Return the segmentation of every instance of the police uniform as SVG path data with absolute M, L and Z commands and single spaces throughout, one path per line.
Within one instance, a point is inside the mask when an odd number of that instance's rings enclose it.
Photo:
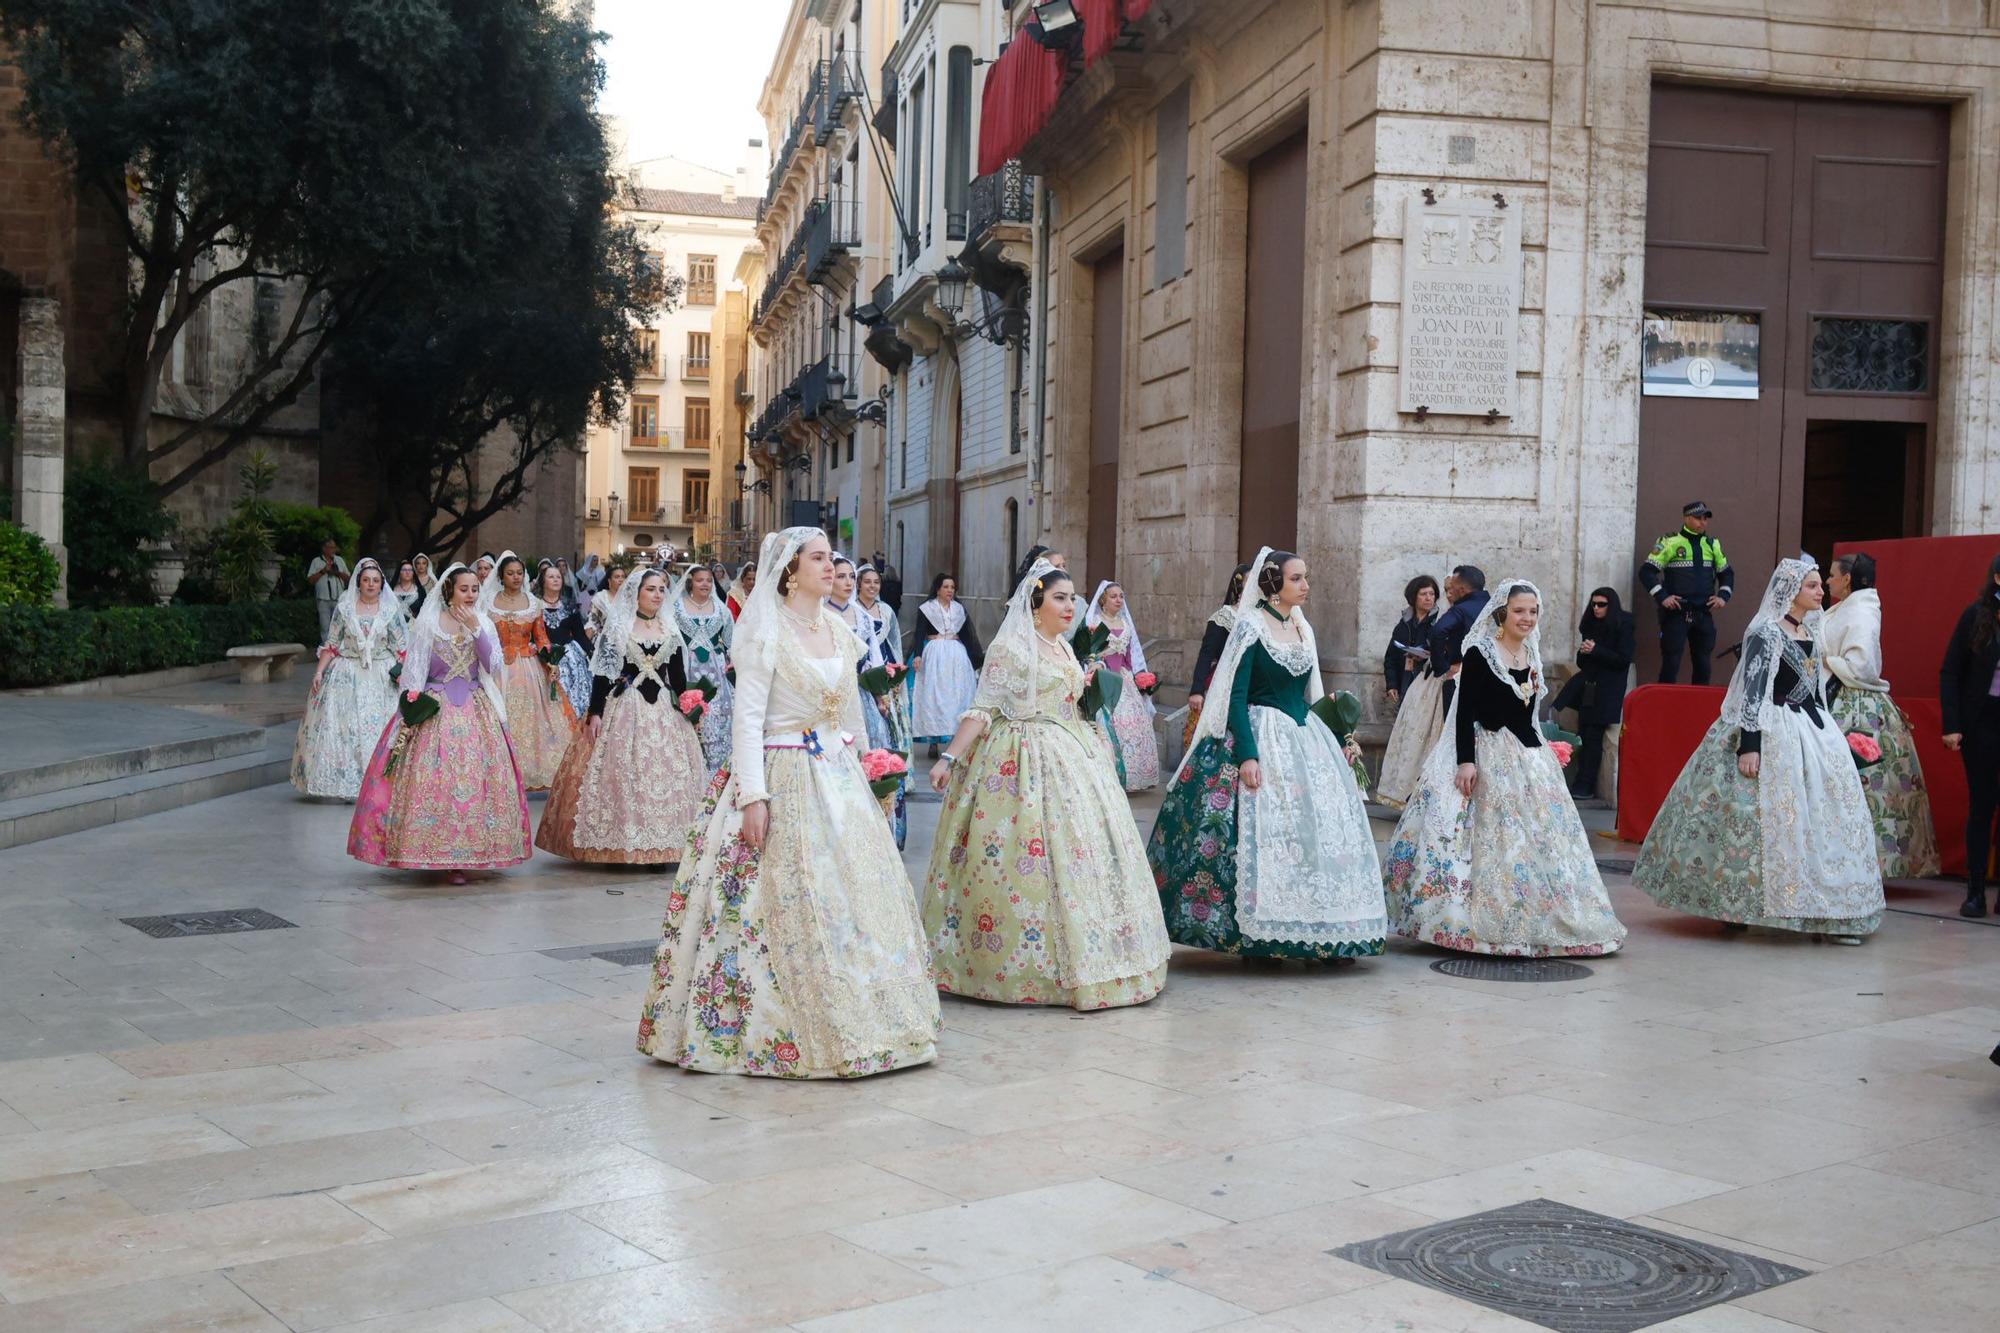
M 1714 618 L 1706 602 L 1713 595 L 1727 602 L 1732 594 L 1734 573 L 1718 539 L 1683 528 L 1660 539 L 1642 566 L 1642 582 L 1660 610 L 1661 683 L 1675 683 L 1684 649 L 1692 649 L 1691 680 L 1696 686 L 1711 683 L 1711 661 L 1716 641 Z M 1698 500 L 1683 507 L 1684 517 L 1709 517 L 1712 511 Z M 1672 611 L 1660 605 L 1669 597 L 1679 597 L 1680 605 Z

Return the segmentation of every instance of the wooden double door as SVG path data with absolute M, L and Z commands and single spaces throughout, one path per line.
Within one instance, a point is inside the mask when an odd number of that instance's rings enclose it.
M 1736 569 L 1736 597 L 1717 628 L 1720 646 L 1736 643 L 1777 560 L 1805 549 L 1825 563 L 1835 541 L 1880 539 L 1924 533 L 1936 413 L 1949 122 L 1945 106 L 1786 96 L 1662 84 L 1654 87 L 1649 154 L 1640 440 L 1634 570 L 1641 630 L 1639 680 L 1657 675 L 1656 618 L 1635 573 L 1658 537 L 1677 528 L 1683 504 L 1701 499 L 1715 510 L 1714 527 Z

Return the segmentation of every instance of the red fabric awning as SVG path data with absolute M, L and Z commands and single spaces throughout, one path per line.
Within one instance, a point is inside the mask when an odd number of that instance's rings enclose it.
M 1083 23 L 1083 52 L 1085 68 L 1092 66 L 1111 50 L 1118 38 L 1122 25 L 1121 8 L 1130 7 L 1121 4 L 1121 0 L 1074 0 L 1076 10 Z
M 1026 144 L 1044 127 L 1063 87 L 1064 61 L 1060 53 L 1043 48 L 1023 28 L 988 71 L 983 88 L 978 161 L 978 174 L 987 175 L 999 171 L 1008 161 L 1019 156 Z

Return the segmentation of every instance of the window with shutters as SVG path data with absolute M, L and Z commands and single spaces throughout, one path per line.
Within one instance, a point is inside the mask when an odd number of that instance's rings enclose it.
M 632 445 L 639 447 L 657 447 L 659 443 L 660 427 L 660 415 L 659 398 L 649 395 L 635 395 L 632 400 Z
M 685 402 L 685 448 L 707 448 L 710 441 L 711 412 L 709 398 L 691 398 Z
M 717 291 L 716 274 L 717 256 L 689 254 L 688 258 L 689 274 L 686 286 L 686 303 L 691 306 L 711 306 L 715 304 Z
M 628 472 L 629 512 L 635 521 L 649 521 L 659 506 L 660 484 L 660 470 L 656 467 L 634 467 Z
M 642 329 L 637 332 L 638 364 L 638 373 L 645 376 L 658 376 L 659 370 L 660 335 L 657 330 Z
M 709 473 L 703 471 L 689 471 L 682 474 L 682 507 L 686 522 L 694 522 L 708 511 L 710 491 Z

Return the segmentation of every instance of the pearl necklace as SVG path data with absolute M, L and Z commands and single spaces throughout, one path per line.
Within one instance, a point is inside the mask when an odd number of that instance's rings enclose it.
M 824 626 L 823 616 L 817 613 L 810 619 L 794 611 L 787 605 L 781 602 L 778 609 L 797 626 L 811 633 L 818 633 Z

